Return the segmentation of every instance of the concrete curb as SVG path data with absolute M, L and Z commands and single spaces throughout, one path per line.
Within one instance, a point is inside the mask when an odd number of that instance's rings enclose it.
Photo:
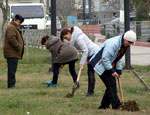
M 134 46 L 139 46 L 146 47 L 150 47 L 150 43 L 148 42 L 135 42 Z M 106 40 L 104 39 L 98 39 L 98 42 L 104 42 Z

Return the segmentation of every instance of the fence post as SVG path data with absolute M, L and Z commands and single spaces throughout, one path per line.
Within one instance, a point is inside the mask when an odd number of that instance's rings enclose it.
M 27 65 L 29 62 L 29 45 L 28 40 L 28 36 L 24 36 L 26 37 L 26 53 L 27 61 Z M 27 28 L 27 34 L 29 32 L 29 28 Z

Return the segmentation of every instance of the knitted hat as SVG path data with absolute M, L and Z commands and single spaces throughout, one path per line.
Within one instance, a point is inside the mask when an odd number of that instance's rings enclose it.
M 136 40 L 136 33 L 134 31 L 131 30 L 127 31 L 124 35 L 124 39 L 131 42 L 135 42 Z

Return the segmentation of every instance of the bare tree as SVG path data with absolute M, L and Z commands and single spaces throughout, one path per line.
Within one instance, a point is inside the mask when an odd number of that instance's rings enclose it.
M 50 1 L 48 0 L 46 2 L 46 13 L 49 14 L 49 9 Z
M 65 28 L 66 28 L 67 24 L 66 18 L 68 17 L 66 16 L 75 16 L 76 14 L 75 4 L 75 0 L 57 0 L 57 15 L 61 16 L 62 27 Z
M 2 2 L 0 2 L 0 9 L 2 10 L 3 18 L 2 25 L 1 30 L 2 28 L 2 33 L 0 43 L 1 48 L 2 46 L 4 35 L 4 30 L 7 20 L 8 4 L 8 0 L 5 0 L 5 4 L 7 5 L 4 5 L 4 1 Z
M 3 30 L 5 25 L 7 21 L 7 17 L 8 7 L 8 0 L 5 0 L 6 5 L 4 5 L 4 1 L 2 2 L 0 2 L 0 8 L 2 11 L 3 16 L 2 29 Z
M 75 9 L 74 4 L 75 6 L 75 0 L 57 0 L 57 14 L 65 17 L 71 15 L 75 15 Z

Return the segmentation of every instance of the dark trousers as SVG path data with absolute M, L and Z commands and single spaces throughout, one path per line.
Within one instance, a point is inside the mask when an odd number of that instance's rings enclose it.
M 100 77 L 104 84 L 105 84 L 106 88 L 104 95 L 101 102 L 101 106 L 105 108 L 105 107 L 109 107 L 110 103 L 111 104 L 113 109 L 114 109 L 120 106 L 121 104 L 117 94 L 117 93 L 116 78 L 111 75 L 111 73 L 106 70 Z
M 53 63 L 53 78 L 52 82 L 53 84 L 57 84 L 58 77 L 59 71 L 59 69 L 61 66 L 62 65 L 68 64 L 69 66 L 69 71 L 73 79 L 73 82 L 76 82 L 77 76 L 75 69 L 75 62 L 78 60 L 73 60 L 75 61 L 71 61 L 66 63 L 61 64 L 59 63 Z
M 8 89 L 10 87 L 14 87 L 16 82 L 15 76 L 16 70 L 17 72 L 18 58 L 7 58 L 7 62 L 8 74 L 8 79 L 7 83 L 8 85 Z
M 87 70 L 88 76 L 88 92 L 89 94 L 93 94 L 94 93 L 95 83 L 95 74 L 93 73 L 95 73 L 93 68 L 91 64 L 89 62 L 88 65 L 88 72 Z
M 90 56 L 90 58 L 89 56 L 87 60 L 88 66 L 87 64 L 88 68 L 88 72 L 87 70 L 88 78 L 88 93 L 90 94 L 94 94 L 95 82 L 95 73 L 94 75 L 95 72 L 92 65 L 90 64 L 89 60 L 90 60 L 92 56 Z

